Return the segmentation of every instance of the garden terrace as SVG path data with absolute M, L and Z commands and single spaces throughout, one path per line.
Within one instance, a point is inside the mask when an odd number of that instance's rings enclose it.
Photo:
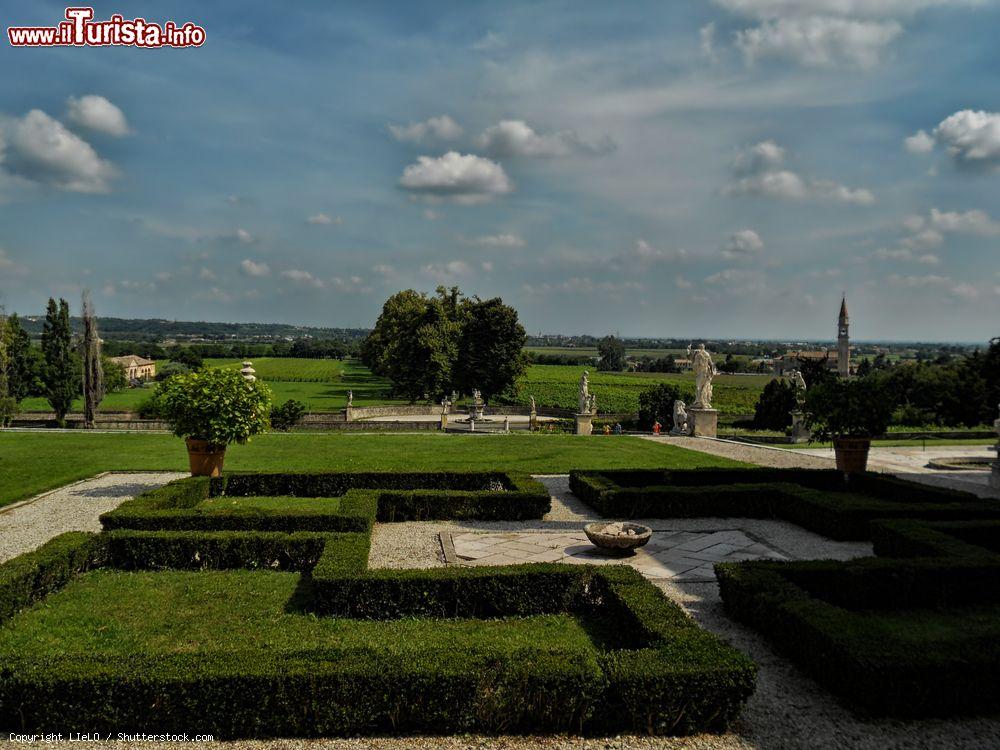
M 755 667 L 747 658 L 700 628 L 638 573 L 625 567 L 537 565 L 481 569 L 367 571 L 368 532 L 343 533 L 119 530 L 98 535 L 70 532 L 0 567 L 0 719 L 12 729 L 60 731 L 82 724 L 95 731 L 188 732 L 193 725 L 220 738 L 238 737 L 480 732 L 687 733 L 726 728 L 754 689 Z
M 606 517 L 623 518 L 749 517 L 782 519 L 836 540 L 866 540 L 871 538 L 871 522 L 876 519 L 903 518 L 931 520 L 1000 519 L 1000 508 L 971 494 L 910 482 L 886 475 L 872 473 L 854 476 L 846 483 L 842 473 L 832 470 L 768 469 L 695 469 L 691 470 L 635 470 L 571 471 L 570 486 L 575 495 Z
M 545 487 L 527 475 L 501 472 L 328 472 L 320 473 L 234 473 L 218 479 L 184 478 L 136 497 L 101 517 L 104 529 L 185 530 L 330 531 L 369 531 L 374 521 L 402 521 L 440 519 L 521 520 L 541 517 L 550 509 L 550 497 Z

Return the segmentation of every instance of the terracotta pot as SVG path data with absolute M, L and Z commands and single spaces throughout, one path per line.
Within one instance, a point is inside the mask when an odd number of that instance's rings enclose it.
M 836 465 L 838 470 L 846 474 L 864 473 L 866 469 L 872 438 L 843 437 L 833 439 L 836 461 Z
M 192 476 L 202 476 L 217 477 L 221 475 L 223 467 L 226 449 L 225 445 L 214 444 L 204 440 L 187 438 L 186 443 L 189 456 L 190 469 Z

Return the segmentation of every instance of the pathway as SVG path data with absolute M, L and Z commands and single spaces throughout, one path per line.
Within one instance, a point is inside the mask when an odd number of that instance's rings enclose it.
M 134 496 L 186 475 L 181 473 L 159 472 L 138 472 L 134 473 L 110 473 L 72 484 L 0 510 L 0 562 L 35 549 L 57 535 L 69 531 L 101 531 L 99 516 Z

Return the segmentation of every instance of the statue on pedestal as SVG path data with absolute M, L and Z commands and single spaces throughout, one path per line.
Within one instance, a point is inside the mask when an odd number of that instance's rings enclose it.
M 585 370 L 581 376 L 579 385 L 578 398 L 578 414 L 584 414 L 589 413 L 589 404 L 590 400 L 589 385 L 589 373 Z
M 353 406 L 353 392 L 352 390 L 348 390 L 347 399 L 347 407 L 350 408 Z
M 674 401 L 673 410 L 673 426 L 671 433 L 677 435 L 689 435 L 688 415 L 685 402 L 679 399 Z
M 711 355 L 706 349 L 704 344 L 700 344 L 692 356 L 689 346 L 688 351 L 695 375 L 696 397 L 692 408 L 707 410 L 711 409 L 712 389 L 712 380 L 717 373 Z

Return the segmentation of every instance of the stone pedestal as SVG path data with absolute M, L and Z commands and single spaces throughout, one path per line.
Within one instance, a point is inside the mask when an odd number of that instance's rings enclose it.
M 790 430 L 790 436 L 792 444 L 799 444 L 808 443 L 812 435 L 804 423 L 804 414 L 800 411 L 796 411 L 791 412 L 792 420 L 792 424 Z
M 709 437 L 713 438 L 717 437 L 718 414 L 718 410 L 692 407 L 688 409 L 689 425 L 692 436 L 699 437 Z
M 350 422 L 354 421 L 354 416 L 353 411 L 354 411 L 352 407 L 348 407 L 343 410 L 345 417 L 345 421 Z
M 446 430 L 448 423 L 448 413 L 444 410 L 440 416 L 440 427 L 441 431 Z
M 575 432 L 576 435 L 591 435 L 593 428 L 592 422 L 593 420 L 593 414 L 587 413 L 583 413 L 575 415 L 575 423 L 576 427 Z
M 538 431 L 538 422 L 537 413 L 533 410 L 529 415 L 529 431 Z

